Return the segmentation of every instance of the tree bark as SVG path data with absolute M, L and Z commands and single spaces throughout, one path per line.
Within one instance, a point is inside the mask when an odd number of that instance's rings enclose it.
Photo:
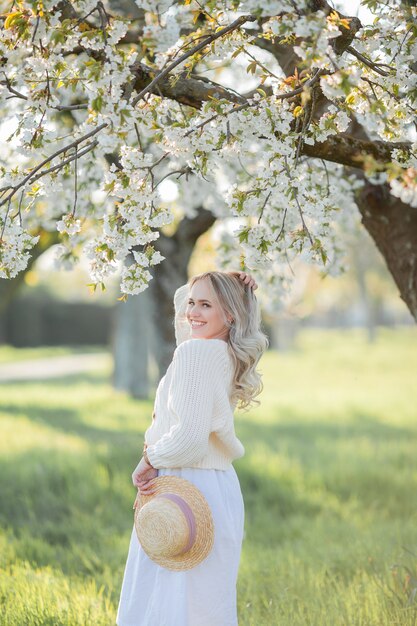
M 357 202 L 362 218 L 362 222 L 374 240 L 379 250 L 383 256 L 403 299 L 415 321 L 417 322 L 417 210 L 404 203 L 391 195 L 387 185 L 373 185 L 369 183 L 358 193 Z

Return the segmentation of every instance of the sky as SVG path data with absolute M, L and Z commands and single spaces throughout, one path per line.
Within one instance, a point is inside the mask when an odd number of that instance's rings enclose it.
M 350 0 L 340 1 L 334 0 L 336 1 L 330 2 L 335 8 L 339 10 L 346 15 L 353 16 L 358 16 L 363 24 L 367 24 L 372 23 L 373 17 L 370 11 L 366 8 L 362 6 L 360 0 Z

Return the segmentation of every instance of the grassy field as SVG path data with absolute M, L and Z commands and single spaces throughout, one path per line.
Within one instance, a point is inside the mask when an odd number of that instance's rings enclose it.
M 297 350 L 290 353 L 268 353 L 261 362 L 265 385 L 261 406 L 248 413 L 236 413 L 236 431 L 246 447 L 246 456 L 235 463 L 245 501 L 245 536 L 238 582 L 239 626 L 414 626 L 417 622 L 417 423 L 417 329 L 381 330 L 374 344 L 368 345 L 362 332 L 305 331 L 298 337 Z M 140 456 L 144 432 L 151 420 L 152 401 L 135 401 L 113 390 L 104 376 L 90 374 L 42 383 L 18 383 L 0 387 L 0 625 L 13 626 L 112 626 L 114 622 L 131 529 L 134 491 L 129 477 Z
M 71 346 L 23 348 L 16 349 L 7 345 L 0 345 L 0 365 L 4 365 L 8 363 L 13 362 L 36 359 L 42 359 L 57 356 L 65 356 L 73 354 L 103 352 L 102 348 L 95 346 L 69 347 Z

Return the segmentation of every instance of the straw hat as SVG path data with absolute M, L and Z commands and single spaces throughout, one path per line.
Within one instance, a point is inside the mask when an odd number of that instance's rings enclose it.
M 165 568 L 177 571 L 187 570 L 194 567 L 207 557 L 212 548 L 214 540 L 214 525 L 209 505 L 201 492 L 194 484 L 187 480 L 176 476 L 162 475 L 149 482 L 155 492 L 150 495 L 141 494 L 139 490 L 134 504 L 134 521 L 137 537 L 147 555 L 155 562 Z

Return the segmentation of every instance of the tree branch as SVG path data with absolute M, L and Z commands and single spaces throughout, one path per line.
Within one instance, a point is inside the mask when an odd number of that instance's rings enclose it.
M 242 96 L 214 82 L 205 80 L 195 77 L 189 77 L 181 76 L 173 85 L 167 77 L 160 79 L 153 89 L 149 89 L 152 73 L 153 75 L 155 71 L 142 63 L 136 63 L 131 66 L 132 73 L 135 78 L 135 82 L 126 86 L 125 93 L 125 97 L 134 90 L 143 90 L 145 85 L 148 85 L 147 90 L 150 93 L 154 93 L 174 100 L 180 103 L 199 109 L 205 101 L 209 101 L 213 98 L 222 99 L 237 103 L 243 103 L 247 100 Z
M 366 161 L 371 157 L 379 163 L 391 162 L 392 158 L 391 154 L 393 150 L 399 148 L 409 152 L 411 145 L 407 142 L 397 142 L 369 141 L 357 138 L 351 135 L 345 134 L 331 136 L 323 142 L 317 142 L 312 145 L 304 143 L 300 152 L 306 156 L 318 158 L 361 169 L 364 169 Z
M 313 77 L 306 81 L 304 85 L 296 88 L 288 92 L 283 92 L 274 96 L 275 100 L 281 100 L 290 99 L 302 93 L 304 88 L 313 86 L 319 78 L 326 71 L 321 69 L 316 71 Z M 184 134 L 187 136 L 200 129 L 208 123 L 221 116 L 224 117 L 228 115 L 253 106 L 256 106 L 257 102 L 251 102 L 247 100 L 240 105 L 230 110 L 223 114 L 216 113 L 196 126 L 193 127 Z
M 85 147 L 79 152 L 76 151 L 75 154 L 62 161 L 58 164 L 47 169 L 42 171 L 33 178 L 29 179 L 28 183 L 32 185 L 35 181 L 48 174 L 61 169 L 67 164 L 79 158 L 94 149 L 98 144 L 97 140 L 95 140 L 90 144 Z
M 14 89 L 9 78 L 5 75 L 5 81 L 0 81 L 0 85 L 5 85 L 9 91 L 12 95 L 7 98 L 8 99 L 14 97 L 25 100 L 28 100 L 28 97 Z M 81 104 L 66 105 L 62 105 L 50 106 L 49 108 L 60 111 L 60 112 L 81 109 L 88 109 L 88 103 L 79 103 Z
M 388 76 L 389 72 L 381 69 L 382 65 L 391 69 L 389 65 L 386 64 L 376 63 L 371 60 L 360 53 L 355 49 L 351 46 L 349 46 L 345 49 L 363 63 L 369 67 L 382 76 Z
M 366 157 L 372 157 L 379 162 L 391 161 L 391 151 L 396 148 L 402 148 L 407 151 L 410 149 L 410 144 L 406 142 L 397 143 L 378 141 L 368 141 L 348 135 L 339 134 L 328 138 L 325 142 L 311 144 L 304 144 L 301 150 L 301 154 L 347 165 L 364 170 Z M 158 85 L 160 95 L 171 98 L 199 109 L 203 102 L 215 97 L 240 104 L 235 108 L 224 114 L 226 115 L 254 105 L 240 96 L 220 86 L 194 79 L 186 78 L 180 78 L 173 89 L 166 80 Z M 317 79 L 323 74 L 319 71 L 303 86 L 276 96 L 277 99 L 289 98 L 300 94 L 305 87 L 317 86 Z M 212 117 L 186 132 L 186 136 L 219 116 L 216 112 Z M 140 71 L 144 73 L 148 68 L 141 64 Z
M 167 76 L 172 70 L 188 58 L 214 41 L 232 31 L 237 29 L 246 22 L 251 21 L 256 21 L 256 17 L 249 15 L 243 15 L 238 18 L 228 26 L 221 29 L 206 38 L 202 42 L 185 53 L 157 75 L 132 101 L 132 105 L 135 106 L 139 100 L 151 90 L 152 90 L 154 86 Z
M 77 146 L 84 141 L 100 132 L 105 127 L 109 124 L 103 123 L 97 127 L 97 128 L 60 149 L 45 159 L 39 164 L 18 183 L 14 186 L 10 186 L 6 189 L 12 189 L 0 202 L 0 207 L 11 201 L 12 198 L 19 189 L 25 186 L 28 181 L 33 182 L 35 181 L 34 175 L 43 168 L 42 167 L 61 154 L 66 152 L 70 149 Z M 50 169 L 49 172 L 54 170 L 59 169 L 65 165 L 65 161 Z M 39 177 L 43 175 L 42 173 Z

